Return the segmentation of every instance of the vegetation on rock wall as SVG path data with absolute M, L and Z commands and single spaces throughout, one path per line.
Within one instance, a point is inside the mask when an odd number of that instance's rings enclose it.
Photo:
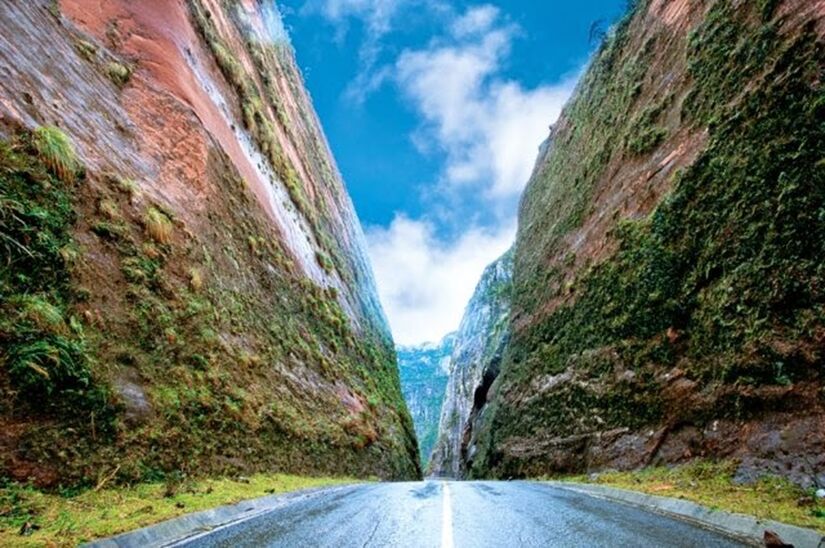
M 72 265 L 80 258 L 70 233 L 76 220 L 73 205 L 73 194 L 80 167 L 69 139 L 56 127 L 44 127 L 10 142 L 0 142 L 0 248 L 3 252 L 0 273 L 0 386 L 5 385 L 16 397 L 3 400 L 3 407 L 18 405 L 32 411 L 70 420 L 81 419 L 97 414 L 99 432 L 106 432 L 113 410 L 108 401 L 107 391 L 94 378 L 84 327 L 71 307 L 78 297 L 69 281 Z
M 647 8 L 643 2 L 602 49 L 565 115 L 571 127 L 554 141 L 551 153 L 524 198 L 516 266 L 516 307 L 533 314 L 548 301 L 571 295 L 548 313 L 515 332 L 503 374 L 494 418 L 488 424 L 484 458 L 478 461 L 477 474 L 519 473 L 518 462 L 504 463 L 498 445 L 508 436 L 528 435 L 539 427 L 559 437 L 619 427 L 636 428 L 665 420 L 701 424 L 709 418 L 754 416 L 767 409 L 749 394 L 751 387 L 791 385 L 803 381 L 821 382 L 825 336 L 825 180 L 822 152 L 825 148 L 825 91 L 822 86 L 825 50 L 811 23 L 800 27 L 775 14 L 771 3 L 749 3 L 735 8 L 728 2 L 715 2 L 690 35 L 686 53 L 691 89 L 681 106 L 683 126 L 707 127 L 709 140 L 696 161 L 675 176 L 673 189 L 648 218 L 620 220 L 610 236 L 619 243 L 616 254 L 577 273 L 574 282 L 564 289 L 552 280 L 561 273 L 536 268 L 536 245 L 546 256 L 561 252 L 561 237 L 581 224 L 588 209 L 591 189 L 616 151 L 615 143 L 625 142 L 633 154 L 645 154 L 665 138 L 665 130 L 656 128 L 659 105 L 640 112 L 628 125 L 621 122 L 641 90 L 647 56 L 656 43 L 649 40 L 639 52 L 625 51 L 634 15 L 638 26 Z M 683 410 L 681 417 L 668 417 L 661 400 L 662 374 L 674 368 L 718 396 L 709 407 Z M 531 378 L 566 373 L 582 374 L 586 382 L 549 392 L 516 407 L 513 400 L 530 393 Z
M 324 257 L 329 256 L 343 279 L 352 282 L 354 274 L 339 245 L 332 236 L 335 231 L 330 222 L 327 203 L 319 192 L 308 191 L 282 145 L 275 127 L 276 120 L 285 134 L 294 138 L 289 117 L 284 107 L 276 80 L 283 79 L 294 85 L 286 71 L 280 70 L 280 65 L 293 62 L 282 50 L 290 46 L 285 43 L 267 43 L 257 36 L 242 6 L 234 5 L 226 8 L 234 29 L 242 40 L 244 52 L 254 64 L 254 72 L 248 71 L 229 45 L 213 20 L 214 16 L 201 0 L 189 0 L 188 5 L 199 30 L 224 76 L 238 94 L 239 104 L 245 126 L 285 187 L 294 206 L 308 222 L 319 245 L 323 249 Z M 322 182 L 332 177 L 328 162 L 321 152 L 326 146 L 316 137 L 312 143 L 304 143 L 307 157 L 311 158 L 313 166 L 321 171 Z M 332 274 L 332 263 L 320 263 L 327 273 Z M 313 128 L 315 123 L 304 123 L 305 127 Z
M 500 371 L 501 362 L 509 337 L 513 263 L 514 252 L 512 248 L 486 268 L 466 309 L 456 336 L 450 366 L 449 379 L 441 411 L 438 438 L 432 453 L 431 470 L 434 475 L 464 478 L 475 456 L 479 422 L 486 411 L 489 391 Z
M 12 445 L 7 473 L 49 485 L 58 476 L 62 483 L 96 484 L 102 474 L 116 474 L 115 481 L 138 481 L 223 471 L 276 469 L 396 477 L 416 475 L 412 429 L 396 430 L 409 421 L 399 389 L 394 356 L 378 337 L 356 336 L 333 294 L 301 277 L 242 184 L 218 155 L 212 165 L 222 187 L 221 201 L 209 205 L 214 226 L 202 227 L 197 237 L 185 230 L 170 211 L 141 197 L 130 182 L 112 176 L 74 181 L 79 166 L 67 137 L 55 128 L 43 128 L 0 145 L 0 233 L 4 258 L 0 278 L 3 313 L 0 325 L 0 376 L 6 422 L 17 427 L 39 420 L 55 421 L 61 427 L 29 430 Z M 342 406 L 333 387 L 345 378 L 359 404 L 351 411 Z M 317 379 L 308 387 L 286 380 L 287 370 Z M 119 265 L 122 278 L 104 270 L 109 259 Z M 76 434 L 70 439 L 62 435 L 68 428 Z
M 60 70 L 25 50 L 6 52 L 3 69 L 15 74 L 0 86 L 4 114 L 0 130 L 0 449 L 0 481 L 74 493 L 105 483 L 109 486 L 158 481 L 174 485 L 193 477 L 263 472 L 414 478 L 420 475 L 414 429 L 401 394 L 392 341 L 375 292 L 354 212 L 332 161 L 290 51 L 254 40 L 246 24 L 260 31 L 258 3 L 193 2 L 174 13 L 180 32 L 200 31 L 207 47 L 165 43 L 122 51 L 126 34 L 154 37 L 169 30 L 161 13 L 119 26 L 120 20 L 69 23 L 71 9 L 57 19 L 41 6 L 24 4 L 0 16 L 4 28 L 25 30 L 35 44 L 54 46 Z M 269 179 L 243 181 L 240 172 L 269 171 L 246 146 L 231 142 L 233 126 L 246 125 L 256 146 L 281 174 L 296 205 L 286 214 L 254 192 Z M 206 84 L 224 76 L 229 87 L 216 91 Z M 178 88 L 179 84 L 207 100 L 200 104 Z M 60 106 L 85 104 L 81 113 Z M 61 127 L 36 128 L 45 119 Z M 175 73 L 174 83 L 159 76 Z
M 592 192 L 614 153 L 617 143 L 628 142 L 627 147 L 641 153 L 652 147 L 651 143 L 662 138 L 645 136 L 649 133 L 658 134 L 657 130 L 647 127 L 660 114 L 654 112 L 631 119 L 628 115 L 640 97 L 645 74 L 651 63 L 657 43 L 656 38 L 650 36 L 639 49 L 628 44 L 632 12 L 622 20 L 612 35 L 607 39 L 577 88 L 574 100 L 566 107 L 564 117 L 575 122 L 570 128 L 556 129 L 547 161 L 542 162 L 521 203 L 520 218 L 526 221 L 521 223 L 519 237 L 531 250 L 548 250 L 559 244 L 561 237 L 582 224 L 592 202 Z M 543 271 L 543 278 L 522 281 L 518 270 L 515 289 L 519 293 L 518 302 L 529 311 L 547 297 L 540 291 L 556 273 Z M 546 211 L 553 211 L 554 215 L 546 215 Z M 527 255 L 523 248 L 520 255 Z
M 213 20 L 213 13 L 198 0 L 189 0 L 189 6 L 197 26 L 224 76 L 237 92 L 245 126 L 253 136 L 265 157 L 269 160 L 276 172 L 287 188 L 294 205 L 309 219 L 314 218 L 314 213 L 303 191 L 296 172 L 287 159 L 277 137 L 267 110 L 268 106 L 261 94 L 255 80 L 232 51 L 231 47 L 220 34 Z M 276 107 L 280 103 L 275 103 L 277 113 L 283 110 Z

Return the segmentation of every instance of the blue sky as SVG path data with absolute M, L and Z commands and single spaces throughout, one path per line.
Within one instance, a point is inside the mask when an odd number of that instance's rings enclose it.
M 457 327 L 464 308 L 484 267 L 507 249 L 514 239 L 518 198 L 529 177 L 538 148 L 574 86 L 596 44 L 591 38 L 592 25 L 605 29 L 623 12 L 625 0 L 585 0 L 577 2 L 510 0 L 489 2 L 426 0 L 281 0 L 279 4 L 309 90 L 366 233 L 381 296 L 397 342 L 408 344 L 436 340 Z

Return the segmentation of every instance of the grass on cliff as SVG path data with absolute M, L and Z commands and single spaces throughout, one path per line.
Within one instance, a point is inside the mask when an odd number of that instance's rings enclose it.
M 563 304 L 514 333 L 500 380 L 500 393 L 528 393 L 535 377 L 571 372 L 588 381 L 562 384 L 521 406 L 500 406 L 486 416 L 499 439 L 480 447 L 490 447 L 508 437 L 531 437 L 539 426 L 558 437 L 624 427 L 634 429 L 663 422 L 674 408 L 666 399 L 662 373 L 677 367 L 699 388 L 713 394 L 712 404 L 686 405 L 677 412 L 679 424 L 705 424 L 710 418 L 750 419 L 765 411 L 762 402 L 750 394 L 756 389 L 822 381 L 822 334 L 825 327 L 824 255 L 825 251 L 825 182 L 822 153 L 825 142 L 825 91 L 819 78 L 825 53 L 811 25 L 783 30 L 781 20 L 760 25 L 751 5 L 734 8 L 727 2 L 716 2 L 686 44 L 690 91 L 683 104 L 684 121 L 708 133 L 708 141 L 696 161 L 674 175 L 673 189 L 647 218 L 618 219 L 610 236 L 618 242 L 618 252 L 601 262 L 577 270 L 569 288 L 559 283 L 565 278 L 539 261 L 564 250 L 546 238 L 573 234 L 572 229 L 547 212 L 576 210 L 594 181 L 607 176 L 608 159 L 621 153 L 618 115 L 625 116 L 628 90 L 616 83 L 644 81 L 646 60 L 621 33 L 604 50 L 585 79 L 589 87 L 565 111 L 576 132 L 559 135 L 543 177 L 532 182 L 523 201 L 521 224 L 534 228 L 519 235 L 513 308 L 524 315 L 559 298 Z M 494 463 L 498 475 L 525 474 L 523 463 L 483 450 L 475 463 Z M 640 152 L 656 141 L 658 103 L 639 120 L 651 137 L 628 145 Z M 791 398 L 771 404 L 792 411 Z M 566 170 L 573 164 L 589 176 L 580 175 Z M 591 141 L 589 134 L 607 134 L 605 140 Z M 535 459 L 533 474 L 545 465 Z M 624 378 L 615 375 L 623 370 L 632 371 Z
M 738 464 L 732 461 L 713 462 L 699 461 L 694 463 L 673 467 L 653 467 L 631 472 L 610 472 L 598 474 L 593 481 L 587 476 L 576 476 L 565 480 L 597 484 L 655 495 L 682 499 L 701 504 L 712 509 L 751 515 L 764 520 L 772 520 L 813 529 L 825 533 L 825 504 L 816 502 L 812 492 L 805 490 L 783 478 L 766 476 L 751 484 L 737 484 L 733 480 Z
M 71 310 L 72 293 L 68 280 L 78 252 L 70 234 L 76 218 L 72 205 L 72 197 L 81 167 L 67 134 L 55 127 L 44 126 L 0 146 L 0 313 L 0 382 L 7 378 L 10 387 L 24 405 L 34 401 L 38 413 L 52 412 L 64 417 L 77 414 L 96 413 L 100 417 L 109 415 L 105 391 L 98 387 L 90 366 L 83 327 Z
M 212 12 L 197 0 L 189 0 L 189 6 L 200 33 L 212 53 L 221 72 L 237 93 L 244 125 L 254 139 L 260 151 L 269 162 L 283 184 L 293 205 L 309 224 L 320 248 L 329 259 L 329 263 L 320 265 L 329 276 L 336 272 L 349 284 L 354 283 L 352 268 L 342 252 L 340 245 L 333 236 L 335 228 L 330 225 L 326 199 L 316 192 L 308 192 L 304 182 L 284 149 L 276 130 L 278 124 L 289 139 L 294 140 L 295 136 L 275 82 L 276 76 L 274 71 L 282 72 L 282 65 L 289 62 L 283 57 L 283 46 L 276 44 L 266 48 L 260 45 L 243 10 L 231 9 L 230 16 L 263 87 L 263 93 L 254 76 L 245 69 L 234 48 L 214 23 Z M 332 177 L 330 165 L 319 152 L 325 146 L 317 136 L 307 150 L 319 166 L 321 180 L 326 181 Z M 312 128 L 315 120 L 304 120 L 304 126 Z
M 348 478 L 310 477 L 276 474 L 260 474 L 248 478 L 199 480 L 175 485 L 164 483 L 146 483 L 129 487 L 92 489 L 78 493 L 50 494 L 28 487 L 0 484 L 0 546 L 73 546 L 92 539 L 103 538 L 150 525 L 182 515 L 272 494 L 294 491 L 302 489 L 346 484 L 358 481 Z
M 218 29 L 213 21 L 211 12 L 199 2 L 190 0 L 189 4 L 200 32 L 213 54 L 220 70 L 238 94 L 245 126 L 255 139 L 261 151 L 269 160 L 281 180 L 284 184 L 295 207 L 315 226 L 317 221 L 313 208 L 306 196 L 294 168 L 290 163 L 277 137 L 266 104 L 254 79 L 247 73 L 242 63 L 234 54 L 231 47 L 220 34 Z
M 67 136 L 52 127 L 0 140 L 0 417 L 11 452 L 0 468 L 0 475 L 45 486 L 92 486 L 117 467 L 112 484 L 151 482 L 174 470 L 211 476 L 277 470 L 301 474 L 406 477 L 414 475 L 412 437 L 396 438 L 395 416 L 403 421 L 404 433 L 412 429 L 400 393 L 391 347 L 378 338 L 357 339 L 334 291 L 326 290 L 299 276 L 242 183 L 218 156 L 212 157 L 216 184 L 226 201 L 218 201 L 202 245 L 191 245 L 194 236 L 160 204 L 138 199 L 135 183 L 84 171 Z M 333 392 L 301 390 L 281 373 L 296 364 L 318 372 L 322 387 L 346 378 L 364 409 L 347 410 Z M 129 412 L 131 402 L 117 389 L 120 375 L 130 375 L 152 413 L 133 421 Z M 60 177 L 62 165 L 72 165 L 75 176 L 71 184 Z M 229 334 L 243 344 L 227 343 L 224 334 Z M 392 450 L 410 458 L 392 458 Z
M 51 126 L 43 126 L 34 130 L 31 141 L 33 147 L 44 164 L 49 167 L 61 181 L 70 184 L 74 182 L 77 175 L 79 164 L 73 145 L 67 136 L 58 128 Z

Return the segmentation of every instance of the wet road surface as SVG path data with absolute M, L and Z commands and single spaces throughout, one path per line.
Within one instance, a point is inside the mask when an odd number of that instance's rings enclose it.
M 460 548 L 537 546 L 731 547 L 744 545 L 734 540 L 689 524 L 632 507 L 537 483 L 525 482 L 430 482 L 358 485 L 317 495 L 176 545 L 188 547 L 385 547 Z

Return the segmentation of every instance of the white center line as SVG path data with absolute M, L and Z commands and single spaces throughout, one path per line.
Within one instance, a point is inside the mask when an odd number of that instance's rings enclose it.
M 442 523 L 441 548 L 454 548 L 453 537 L 452 514 L 450 492 L 448 482 L 443 482 L 442 485 L 443 496 Z

